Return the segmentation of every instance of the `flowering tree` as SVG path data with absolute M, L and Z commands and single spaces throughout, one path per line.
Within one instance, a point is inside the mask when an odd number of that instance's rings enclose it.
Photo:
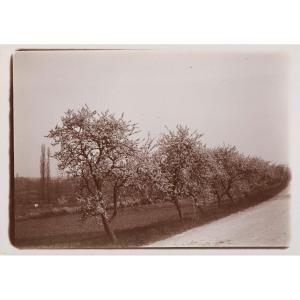
M 138 157 L 139 146 L 138 145 L 138 139 L 129 139 L 129 136 L 125 138 L 124 137 L 123 142 L 122 151 L 114 151 L 109 157 L 111 161 L 113 167 L 111 171 L 109 180 L 113 186 L 113 205 L 114 209 L 111 219 L 117 216 L 118 206 L 118 201 L 121 190 L 127 186 L 129 186 L 133 179 L 135 175 L 137 169 L 138 161 L 137 157 Z M 135 123 L 132 128 L 135 129 Z
M 178 212 L 179 218 L 183 218 L 180 204 L 180 200 L 184 197 L 190 196 L 189 182 L 191 165 L 193 165 L 193 160 L 195 156 L 195 153 L 200 145 L 200 141 L 201 135 L 196 131 L 191 133 L 188 128 L 178 125 L 175 131 L 170 130 L 162 136 L 158 143 L 158 149 L 156 155 L 159 160 L 159 167 L 161 175 L 164 179 L 161 188 L 165 200 L 174 203 Z
M 153 141 L 148 135 L 148 139 L 139 147 L 136 157 L 135 162 L 134 172 L 131 181 L 131 187 L 138 195 L 141 199 L 141 202 L 146 203 L 151 203 L 152 199 L 152 194 L 154 190 L 156 184 L 155 180 L 155 176 L 158 172 L 158 167 L 155 163 L 152 151 L 154 147 L 153 145 Z
M 129 196 L 137 199 L 140 204 L 148 204 L 153 203 L 155 197 L 157 197 L 159 188 L 162 184 L 163 179 L 160 172 L 159 166 L 155 157 L 153 150 L 155 146 L 152 139 L 148 135 L 148 138 L 140 143 L 134 156 L 130 162 L 130 167 L 128 168 L 126 182 L 124 186 L 125 187 L 123 195 Z
M 118 118 L 108 112 L 103 113 L 99 113 L 92 111 L 86 106 L 77 111 L 68 110 L 61 119 L 61 125 L 56 125 L 54 129 L 50 130 L 48 137 L 53 140 L 52 145 L 60 147 L 53 156 L 58 160 L 58 168 L 75 179 L 78 198 L 81 205 L 81 213 L 83 218 L 90 216 L 96 216 L 98 220 L 102 223 L 106 232 L 110 237 L 113 242 L 117 241 L 116 237 L 109 223 L 109 217 L 107 211 L 107 200 L 104 196 L 103 191 L 104 184 L 117 174 L 118 170 L 123 170 L 127 158 L 133 154 L 136 141 L 132 140 L 132 136 L 136 133 L 136 124 L 124 120 L 123 115 Z
M 214 173 L 217 172 L 214 162 L 213 158 L 208 150 L 205 146 L 200 144 L 195 150 L 192 158 L 189 170 L 189 177 L 187 183 L 187 190 L 188 194 L 194 202 L 197 209 L 199 213 L 199 217 L 205 213 L 204 208 L 209 200 L 211 199 L 212 195 L 210 184 L 213 178 Z
M 235 146 L 221 146 L 223 147 L 218 147 L 212 150 L 212 154 L 213 156 L 218 170 L 215 170 L 213 177 L 212 183 L 212 187 L 218 201 L 218 205 L 220 208 L 222 199 L 225 195 L 230 199 L 233 204 L 234 198 L 231 192 L 233 187 L 236 183 L 240 182 L 249 176 L 249 158 L 245 157 L 238 152 Z
M 249 160 L 249 168 L 248 193 L 251 193 L 251 191 L 258 191 L 262 192 L 269 189 L 273 185 L 280 185 L 289 181 L 290 179 L 290 175 L 289 170 L 286 166 L 282 165 L 276 165 L 262 159 L 258 157 L 250 157 Z

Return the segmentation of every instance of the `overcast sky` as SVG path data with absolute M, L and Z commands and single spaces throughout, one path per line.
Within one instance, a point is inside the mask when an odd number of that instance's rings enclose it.
M 178 124 L 186 125 L 204 134 L 203 140 L 209 147 L 225 143 L 236 145 L 241 152 L 260 156 L 265 159 L 280 163 L 288 163 L 288 74 L 289 68 L 288 59 L 284 54 L 273 51 L 258 51 L 243 48 L 233 51 L 222 48 L 211 51 L 199 48 L 190 51 L 182 49 L 111 51 L 67 51 L 17 52 L 14 58 L 14 140 L 15 172 L 22 176 L 39 176 L 39 168 L 40 148 L 42 143 L 49 144 L 48 140 L 44 137 L 59 121 L 64 112 L 69 108 L 77 109 L 85 104 L 99 111 L 109 110 L 119 116 L 123 111 L 126 118 L 138 123 L 141 131 L 156 137 L 165 130 L 164 125 L 173 128 Z M 56 175 L 56 163 L 52 160 L 52 175 Z

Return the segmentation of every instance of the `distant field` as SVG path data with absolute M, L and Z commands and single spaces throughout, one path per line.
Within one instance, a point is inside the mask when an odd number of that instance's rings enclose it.
M 187 201 L 182 204 L 184 219 L 180 222 L 176 209 L 171 203 L 167 203 L 134 207 L 123 208 L 119 210 L 119 215 L 111 222 L 119 241 L 119 245 L 112 245 L 104 231 L 102 225 L 98 224 L 93 216 L 84 222 L 80 221 L 80 216 L 76 214 L 70 214 L 44 218 L 21 220 L 15 222 L 15 243 L 16 247 L 35 248 L 101 248 L 124 247 L 137 247 L 163 239 L 192 228 L 220 218 L 268 199 L 275 195 L 279 191 L 274 191 L 261 199 L 252 200 L 236 207 L 228 207 L 218 210 L 211 208 L 204 216 L 199 219 L 195 208 L 191 202 Z

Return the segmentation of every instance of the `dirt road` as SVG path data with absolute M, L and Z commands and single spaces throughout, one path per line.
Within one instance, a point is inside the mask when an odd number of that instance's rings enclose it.
M 184 232 L 146 246 L 147 247 L 283 247 L 288 246 L 289 240 L 289 197 L 288 190 L 286 189 L 271 199 L 258 205 L 228 216 L 213 222 Z

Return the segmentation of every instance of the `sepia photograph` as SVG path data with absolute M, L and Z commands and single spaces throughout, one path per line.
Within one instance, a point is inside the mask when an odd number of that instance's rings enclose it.
M 20 49 L 15 52 L 12 59 L 12 117 L 11 174 L 12 180 L 10 206 L 10 240 L 17 249 L 144 249 L 267 248 L 287 249 L 290 244 L 290 179 L 289 134 L 290 114 L 289 107 L 290 65 L 289 55 L 279 47 L 233 46 L 162 46 L 125 49 Z
M 36 1 L 4 0 L 1 6 L 0 33 L 0 299 L 47 300 L 59 298 L 76 300 L 91 299 L 165 299 L 176 300 L 197 298 L 231 300 L 244 299 L 299 300 L 300 240 L 300 70 L 299 3 L 295 1 L 184 1 L 98 0 L 73 2 L 57 0 Z

